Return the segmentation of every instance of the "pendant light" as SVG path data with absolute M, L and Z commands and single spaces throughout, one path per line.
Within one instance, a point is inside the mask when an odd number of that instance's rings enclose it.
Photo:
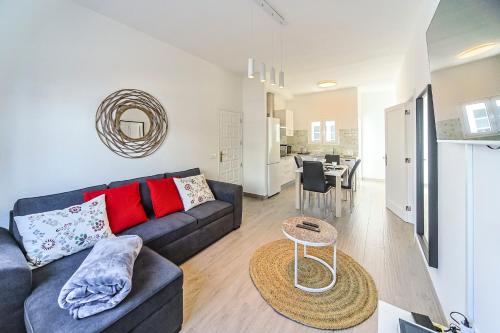
M 276 73 L 274 65 L 275 63 L 275 34 L 273 29 L 272 36 L 271 50 L 272 58 L 270 74 L 270 78 L 269 78 L 271 87 L 276 85 Z
M 273 66 L 270 71 L 270 83 L 272 86 L 276 85 L 276 72 L 274 66 Z
M 255 70 L 254 72 L 255 63 L 253 58 L 251 57 L 249 58 L 248 59 L 248 67 L 247 65 L 248 78 L 252 79 L 254 78 Z
M 255 76 L 255 61 L 253 57 L 249 57 L 248 59 L 247 68 L 247 75 L 249 79 L 253 79 Z M 253 39 L 254 31 L 254 23 L 253 25 L 254 15 L 253 7 L 252 5 L 250 12 L 250 40 L 255 40 Z M 248 44 L 251 46 L 252 42 Z
M 260 82 L 262 82 L 262 83 L 266 82 L 266 66 L 264 62 L 263 61 L 260 65 Z
M 285 85 L 284 80 L 283 61 L 283 41 L 282 26 L 280 29 L 280 59 L 281 67 L 279 75 L 279 88 L 284 88 Z

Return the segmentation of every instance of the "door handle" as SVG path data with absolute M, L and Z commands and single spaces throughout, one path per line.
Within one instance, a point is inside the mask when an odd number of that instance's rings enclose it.
M 221 163 L 223 160 L 223 155 L 224 155 L 222 151 L 220 151 L 219 155 L 219 159 Z

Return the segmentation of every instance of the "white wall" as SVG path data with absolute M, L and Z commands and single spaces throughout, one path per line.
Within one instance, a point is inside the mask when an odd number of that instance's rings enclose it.
M 3 190 L 0 199 L 0 226 L 7 226 L 8 213 L 17 198 L 54 193 L 112 181 L 199 166 L 208 177 L 217 178 L 218 126 L 219 109 L 241 111 L 242 95 L 240 78 L 207 62 L 69 1 L 55 0 L 37 1 L 0 1 L 0 43 L 2 47 L 0 54 L 0 186 Z M 99 141 L 94 125 L 96 108 L 107 95 L 121 88 L 136 88 L 149 92 L 161 102 L 167 112 L 169 124 L 166 140 L 158 151 L 149 157 L 138 159 L 126 159 L 114 154 Z
M 362 177 L 369 179 L 378 179 L 380 180 L 385 178 L 385 161 L 383 158 L 385 154 L 385 109 L 395 104 L 395 90 L 387 90 L 385 91 L 359 91 L 359 105 L 358 109 L 360 129 L 361 147 L 361 157 L 363 162 L 361 165 Z
M 346 88 L 344 89 L 334 90 L 316 93 L 295 95 L 294 98 L 286 101 L 286 107 L 294 112 L 294 130 L 309 130 L 310 123 L 313 121 L 318 121 L 335 120 L 337 129 L 346 129 L 357 128 L 358 124 L 357 114 L 358 110 L 357 88 Z
M 497 169 L 500 164 L 500 153 L 489 149 L 484 146 L 476 146 L 469 151 L 465 145 L 441 141 L 438 145 L 438 174 L 439 230 L 438 269 L 429 268 L 429 273 L 445 315 L 448 316 L 450 311 L 459 311 L 474 316 L 477 333 L 489 333 L 497 330 L 498 299 L 500 298 L 500 288 L 498 284 L 499 267 L 498 262 L 500 225 L 498 221 L 498 199 L 500 195 L 500 176 Z M 430 77 L 425 37 L 425 33 L 439 0 L 426 0 L 421 3 L 421 19 L 415 31 L 415 35 L 410 44 L 400 75 L 397 88 L 397 102 L 402 103 L 418 95 L 430 81 Z M 475 266 L 473 270 L 468 269 L 467 251 L 471 251 Z M 467 238 L 470 233 L 470 222 L 474 227 L 474 239 L 472 245 Z M 466 292 L 471 284 L 473 292 Z M 469 278 L 469 272 L 473 272 L 473 279 Z
M 263 196 L 267 195 L 266 172 L 267 127 L 266 118 L 266 93 L 264 85 L 258 79 L 244 79 L 243 84 L 243 162 L 244 166 L 243 175 L 243 192 Z

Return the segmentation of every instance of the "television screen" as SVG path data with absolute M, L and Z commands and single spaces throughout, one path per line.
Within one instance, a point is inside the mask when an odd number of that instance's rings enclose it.
M 427 31 L 427 43 L 430 68 L 434 110 L 436 123 L 437 139 L 444 140 L 461 140 L 468 139 L 500 141 L 500 0 L 441 0 Z

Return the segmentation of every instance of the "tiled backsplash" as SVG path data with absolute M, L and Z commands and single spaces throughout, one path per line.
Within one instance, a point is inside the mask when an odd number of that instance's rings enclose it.
M 482 136 L 470 138 L 471 137 L 465 138 L 463 132 L 462 124 L 460 118 L 450 119 L 438 121 L 436 123 L 437 140 L 462 140 L 466 139 L 471 140 L 500 140 L 500 135 L 490 136 Z
M 352 129 L 338 129 L 338 144 L 312 144 L 308 143 L 308 130 L 294 130 L 294 137 L 286 137 L 286 143 L 292 145 L 292 152 L 300 152 L 302 148 L 307 149 L 308 152 L 320 154 L 325 154 L 335 152 L 335 154 L 346 155 L 358 155 L 358 131 L 357 127 Z

